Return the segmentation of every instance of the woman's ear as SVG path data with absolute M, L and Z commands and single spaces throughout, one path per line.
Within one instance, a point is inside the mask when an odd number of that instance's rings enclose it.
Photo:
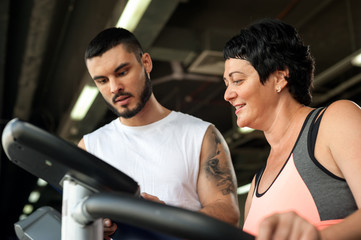
M 275 90 L 278 94 L 279 93 L 285 88 L 288 83 L 289 72 L 288 69 L 284 69 L 286 70 L 277 70 L 275 73 L 275 78 L 274 76 L 275 82 L 274 81 Z
M 276 73 L 276 85 L 278 85 L 282 87 L 283 88 L 287 85 L 288 81 L 287 79 L 289 78 L 289 71 L 287 67 L 285 70 L 277 70 Z

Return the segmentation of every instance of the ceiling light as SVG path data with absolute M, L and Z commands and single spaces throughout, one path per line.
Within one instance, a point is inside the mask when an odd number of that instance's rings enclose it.
M 237 194 L 240 195 L 244 194 L 249 192 L 251 184 L 250 182 L 249 184 L 247 184 L 237 188 Z
M 33 210 L 33 206 L 30 204 L 26 204 L 23 209 L 23 213 L 29 215 Z
M 361 53 L 357 55 L 351 60 L 352 65 L 359 67 L 361 67 Z
M 32 191 L 29 196 L 28 201 L 31 203 L 35 203 L 39 200 L 40 196 L 40 192 L 38 191 Z
M 241 127 L 243 128 L 238 128 L 238 130 L 240 133 L 247 134 L 254 131 L 256 129 L 254 129 L 247 127 Z
M 93 86 L 85 85 L 74 107 L 71 112 L 71 119 L 78 121 L 83 119 L 86 115 L 90 107 L 94 101 L 98 93 L 98 91 L 97 87 Z
M 38 178 L 37 183 L 37 184 L 39 187 L 43 187 L 47 185 L 47 182 L 44 180 L 40 178 Z
M 116 25 L 118 27 L 124 28 L 132 32 L 133 32 L 140 20 L 151 1 L 152 0 L 128 0 L 128 1 Z

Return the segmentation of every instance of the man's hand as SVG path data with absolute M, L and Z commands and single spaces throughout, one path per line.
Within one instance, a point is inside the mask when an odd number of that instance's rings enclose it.
M 281 240 L 315 240 L 321 240 L 320 234 L 316 228 L 316 227 L 298 215 L 294 212 L 287 212 L 285 213 L 275 214 L 268 217 L 263 220 L 260 225 L 257 240 L 270 240 L 274 239 Z
M 112 222 L 109 218 L 105 218 L 103 219 L 104 235 L 104 239 L 107 240 L 111 240 L 111 235 L 114 234 L 117 228 L 118 227 L 116 223 Z M 160 200 L 158 197 L 143 192 L 141 195 L 144 199 L 156 202 L 163 204 L 165 204 L 165 202 Z
M 155 202 L 162 203 L 160 204 L 165 204 L 165 202 L 161 200 L 157 197 L 153 195 L 143 192 L 142 194 L 141 192 L 141 196 L 145 199 L 148 200 Z
M 117 225 L 110 220 L 111 219 L 106 218 L 104 220 L 103 218 L 104 234 L 104 238 L 105 240 L 109 240 L 111 239 L 110 235 L 114 234 L 115 230 L 116 232 L 117 226 Z

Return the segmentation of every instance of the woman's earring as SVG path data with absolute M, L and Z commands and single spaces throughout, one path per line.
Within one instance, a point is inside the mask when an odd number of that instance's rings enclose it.
M 279 93 L 281 92 L 281 86 L 278 85 L 276 88 L 276 92 Z

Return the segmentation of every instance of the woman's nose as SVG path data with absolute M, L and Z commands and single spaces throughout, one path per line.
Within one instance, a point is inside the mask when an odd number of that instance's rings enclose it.
M 234 98 L 235 98 L 236 94 L 232 88 L 228 86 L 225 91 L 224 95 L 224 99 L 229 102 L 230 101 Z

